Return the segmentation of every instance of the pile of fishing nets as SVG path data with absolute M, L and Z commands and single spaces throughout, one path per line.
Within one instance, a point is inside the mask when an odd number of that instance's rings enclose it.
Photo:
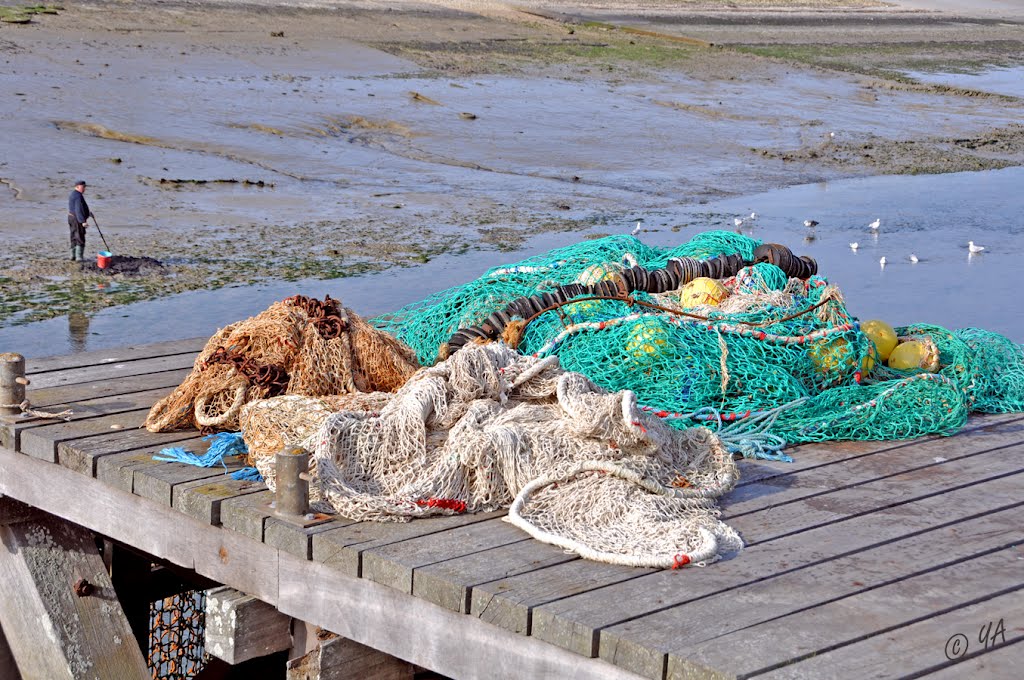
M 901 340 L 918 342 L 931 360 L 901 370 L 888 367 L 835 286 L 817 274 L 812 259 L 796 257 L 785 248 L 729 232 L 711 230 L 676 248 L 655 249 L 630 236 L 617 236 L 581 243 L 510 265 L 491 269 L 476 281 L 441 292 L 372 322 L 410 345 L 425 366 L 475 343 L 502 341 L 537 359 L 557 355 L 564 370 L 578 372 L 609 391 L 632 390 L 642 408 L 681 428 L 702 424 L 717 431 L 731 451 L 754 457 L 787 459 L 782 450 L 787 444 L 840 439 L 895 439 L 956 432 L 971 412 L 1006 412 L 1024 410 L 1024 350 L 1003 336 L 978 329 L 949 330 L 922 324 L 894 329 Z
M 273 304 L 259 315 L 223 328 L 211 337 L 197 358 L 190 374 L 172 393 L 155 404 L 148 415 L 145 425 L 152 433 L 192 427 L 207 430 L 237 430 L 241 407 L 254 400 L 281 395 L 324 396 L 396 390 L 415 372 L 418 365 L 410 349 L 389 335 L 374 328 L 356 314 L 328 296 L 322 301 L 301 296 L 295 296 Z
M 734 461 L 715 435 L 705 428 L 675 429 L 639 409 L 633 392 L 608 393 L 580 374 L 561 370 L 555 357 L 540 359 L 521 355 L 502 343 L 471 344 L 445 361 L 419 371 L 395 394 L 358 395 L 341 411 L 330 413 L 339 403 L 284 396 L 251 403 L 244 410 L 242 430 L 247 442 L 256 433 L 284 425 L 287 437 L 313 451 L 311 497 L 316 509 L 336 512 L 354 520 L 403 520 L 415 517 L 510 508 L 509 520 L 539 539 L 577 552 L 584 557 L 633 566 L 672 567 L 712 560 L 741 548 L 739 536 L 719 520 L 715 500 L 733 487 L 738 476 Z M 250 449 L 250 458 L 273 486 L 273 454 L 255 455 Z

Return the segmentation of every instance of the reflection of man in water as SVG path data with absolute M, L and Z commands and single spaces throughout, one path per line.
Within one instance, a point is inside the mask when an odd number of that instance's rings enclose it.
M 80 352 L 86 349 L 89 330 L 90 319 L 87 315 L 81 312 L 70 312 L 68 315 L 68 336 L 72 352 Z
M 69 197 L 68 206 L 68 222 L 70 233 L 72 255 L 71 261 L 84 261 L 84 255 L 86 222 L 92 214 L 85 199 L 84 194 L 87 182 L 79 179 Z

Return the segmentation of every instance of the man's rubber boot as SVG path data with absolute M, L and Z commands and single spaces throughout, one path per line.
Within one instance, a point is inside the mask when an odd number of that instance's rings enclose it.
M 72 245 L 71 250 L 71 261 L 76 261 L 77 259 L 77 247 Z
M 74 259 L 77 261 L 84 261 L 84 246 L 75 246 L 74 251 L 75 249 Z

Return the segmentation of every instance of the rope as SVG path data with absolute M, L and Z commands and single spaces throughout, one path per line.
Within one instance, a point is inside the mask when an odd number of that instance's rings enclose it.
M 19 408 L 23 414 L 33 417 L 44 419 L 60 419 L 68 422 L 73 414 L 73 409 L 66 409 L 57 413 L 38 410 L 31 408 L 30 401 L 27 399 L 17 404 L 0 404 L 0 408 Z

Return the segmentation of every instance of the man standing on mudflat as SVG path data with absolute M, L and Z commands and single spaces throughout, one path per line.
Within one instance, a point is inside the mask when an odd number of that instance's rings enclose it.
M 69 227 L 72 253 L 71 261 L 84 261 L 84 255 L 86 222 L 92 214 L 84 197 L 87 182 L 79 180 L 70 194 L 68 204 L 68 223 Z

